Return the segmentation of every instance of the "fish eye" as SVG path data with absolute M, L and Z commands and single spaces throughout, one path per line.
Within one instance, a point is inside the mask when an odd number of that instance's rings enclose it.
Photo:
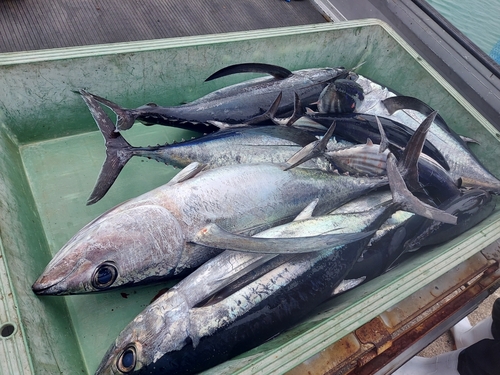
M 136 351 L 134 346 L 128 346 L 122 353 L 118 359 L 117 362 L 117 367 L 120 372 L 124 373 L 128 373 L 134 370 L 134 369 L 136 365 Z
M 359 77 L 359 75 L 357 73 L 353 72 L 349 72 L 349 73 L 346 79 L 356 81 Z
M 94 272 L 92 279 L 92 285 L 97 289 L 103 289 L 107 288 L 113 284 L 118 276 L 118 272 L 116 268 L 112 263 L 108 262 L 104 262 L 98 266 Z

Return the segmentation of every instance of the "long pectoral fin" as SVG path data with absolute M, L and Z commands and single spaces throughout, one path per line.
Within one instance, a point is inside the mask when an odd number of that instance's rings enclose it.
M 405 109 L 414 110 L 428 117 L 435 110 L 419 99 L 413 97 L 405 96 L 394 96 L 382 100 L 382 102 L 391 115 L 396 111 Z M 452 132 L 448 126 L 442 117 L 438 113 L 434 121 L 438 125 L 444 130 L 448 132 Z
M 284 254 L 305 253 L 330 249 L 334 247 L 343 245 L 360 240 L 372 235 L 375 231 L 370 231 L 358 233 L 349 233 L 322 235 L 306 237 L 284 238 L 265 238 L 255 237 L 233 234 L 222 229 L 217 224 L 211 223 L 206 226 L 195 235 L 191 242 L 201 245 L 215 248 L 262 254 Z
M 228 66 L 217 71 L 207 78 L 205 81 L 209 81 L 226 76 L 239 73 L 258 73 L 269 74 L 278 79 L 284 79 L 294 74 L 287 69 L 276 65 L 261 63 L 242 63 Z
M 315 157 L 322 156 L 326 150 L 328 142 L 332 136 L 335 129 L 335 121 L 334 121 L 321 140 L 315 141 L 304 147 L 296 153 L 290 158 L 286 161 L 287 167 L 283 170 L 288 170 L 297 166 Z

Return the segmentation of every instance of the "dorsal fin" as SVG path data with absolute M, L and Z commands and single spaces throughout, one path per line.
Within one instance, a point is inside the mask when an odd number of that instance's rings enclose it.
M 376 115 L 375 117 L 381 138 L 380 143 L 379 153 L 382 153 L 389 148 L 389 144 L 390 144 L 385 132 L 385 131 L 378 117 Z
M 291 126 L 300 118 L 304 116 L 304 110 L 299 96 L 296 91 L 295 93 L 294 91 L 294 110 L 292 114 L 285 125 L 287 126 Z
M 245 124 L 250 125 L 254 124 L 258 124 L 262 122 L 268 120 L 272 120 L 274 123 L 275 116 L 281 102 L 283 93 L 280 90 L 280 92 L 269 108 L 266 112 L 260 115 L 254 117 L 246 121 Z
M 374 144 L 373 141 L 369 138 L 367 138 L 366 145 L 371 146 L 375 145 Z
M 195 176 L 204 169 L 205 165 L 198 162 L 193 162 L 191 163 L 185 167 L 168 182 L 167 185 L 171 185 L 185 181 Z
M 312 214 L 318 203 L 319 199 L 320 198 L 316 198 L 303 209 L 297 216 L 293 221 L 298 221 L 307 219 L 312 218 Z
M 267 111 L 267 117 L 271 119 L 275 125 L 291 126 L 298 120 L 304 116 L 304 110 L 298 94 L 294 91 L 294 110 L 291 116 L 287 118 L 278 118 L 275 116 L 278 105 L 273 112 Z M 260 117 L 264 115 L 258 116 Z
M 205 81 L 209 81 L 226 76 L 239 73 L 258 73 L 269 74 L 278 79 L 284 79 L 294 74 L 287 69 L 276 65 L 261 63 L 242 63 L 228 66 L 217 71 L 207 78 Z

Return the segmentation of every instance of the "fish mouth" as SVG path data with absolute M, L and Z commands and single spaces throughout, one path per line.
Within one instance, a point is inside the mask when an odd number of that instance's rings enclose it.
M 42 274 L 32 285 L 32 291 L 38 295 L 63 295 L 72 294 L 65 282 L 69 278 L 78 271 L 82 271 L 82 265 L 87 261 L 82 258 L 77 261 L 72 269 L 63 275 L 59 274 L 57 264 L 51 266 L 50 263 Z
M 53 280 L 55 279 L 49 279 L 49 275 L 42 274 L 33 284 L 32 287 L 32 291 L 37 295 L 56 295 L 71 294 L 67 291 L 61 287 L 61 282 L 63 282 L 65 278 L 59 279 Z
M 32 291 L 37 295 L 54 295 L 54 293 L 50 292 L 50 285 L 49 287 L 45 287 L 36 283 L 32 285 Z

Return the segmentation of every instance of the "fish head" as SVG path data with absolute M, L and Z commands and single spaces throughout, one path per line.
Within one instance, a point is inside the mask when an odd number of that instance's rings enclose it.
M 32 288 L 36 294 L 45 295 L 77 294 L 107 290 L 118 287 L 171 276 L 179 260 L 185 242 L 182 229 L 175 217 L 162 206 L 149 204 L 109 211 L 85 226 L 54 256 Z
M 186 300 L 174 288 L 161 296 L 153 302 L 123 329 L 105 354 L 95 374 L 100 375 L 121 375 L 130 373 L 139 374 L 145 372 L 155 365 L 157 373 L 162 373 L 162 363 L 165 359 L 165 355 L 171 352 L 176 352 L 192 342 L 189 336 L 189 306 Z
M 362 86 L 353 80 L 347 79 L 338 79 L 328 84 L 319 95 L 318 104 L 318 111 L 321 113 L 348 113 L 353 112 L 358 107 L 364 99 L 364 92 Z
M 314 83 L 327 83 L 337 79 L 347 78 L 349 74 L 349 70 L 348 70 L 343 67 L 325 67 L 321 68 L 303 69 L 302 70 L 294 72 L 295 76 L 300 77 L 307 77 L 308 80 Z

